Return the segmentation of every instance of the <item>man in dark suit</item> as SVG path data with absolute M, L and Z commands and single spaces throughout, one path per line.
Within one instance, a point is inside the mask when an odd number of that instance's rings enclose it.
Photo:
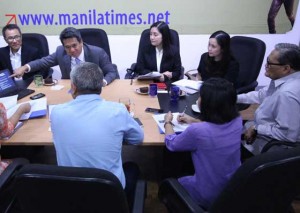
M 0 48 L 0 70 L 7 69 L 9 69 L 13 75 L 13 70 L 33 60 L 35 60 L 41 58 L 41 57 L 37 48 L 32 47 L 22 43 L 22 34 L 20 28 L 15 24 L 10 24 L 5 26 L 2 30 L 3 37 L 6 42 L 8 46 Z M 34 74 L 38 74 L 40 73 L 27 73 L 23 76 L 23 80 L 25 80 L 32 81 L 33 77 Z
M 110 61 L 109 57 L 105 51 L 101 48 L 83 43 L 80 32 L 76 29 L 72 27 L 68 27 L 61 32 L 60 38 L 62 45 L 58 47 L 54 53 L 50 55 L 34 61 L 30 62 L 23 66 L 15 70 L 15 74 L 11 76 L 22 76 L 26 73 L 34 72 L 41 69 L 45 69 L 49 68 L 53 66 L 59 65 L 62 75 L 62 79 L 69 79 L 71 70 L 75 65 L 84 62 L 91 62 L 97 64 L 102 70 L 104 74 L 103 84 L 104 86 L 112 82 L 114 79 L 119 78 L 117 72 Z

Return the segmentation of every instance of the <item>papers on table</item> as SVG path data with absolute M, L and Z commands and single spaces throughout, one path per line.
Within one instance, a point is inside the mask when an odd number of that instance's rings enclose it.
M 149 73 L 148 73 L 144 75 L 140 75 L 136 78 L 139 80 L 153 79 L 158 78 L 162 75 L 158 72 L 151 72 Z
M 189 94 L 193 94 L 199 91 L 199 89 L 201 86 L 203 82 L 204 81 L 197 81 L 185 79 L 182 79 L 177 81 L 172 83 L 172 84 L 177 86 L 181 88 L 180 89 L 188 93 Z
M 17 104 L 17 95 L 13 96 L 11 96 L 3 98 L 0 98 L 0 102 L 2 102 L 6 108 L 7 112 L 7 118 L 9 118 L 16 112 L 20 105 L 26 103 L 30 103 L 31 107 L 31 111 L 28 113 L 23 114 L 20 119 L 21 120 L 25 120 L 40 117 L 46 116 L 47 112 L 47 99 L 45 98 L 38 99 L 30 101 Z
M 174 124 L 173 128 L 175 133 L 179 133 L 184 131 L 189 125 L 190 124 L 180 123 L 177 120 L 177 118 L 180 113 L 178 112 L 176 113 L 171 113 L 173 114 L 173 118 L 172 123 Z M 157 114 L 153 115 L 153 117 L 162 133 L 165 133 L 164 122 L 164 117 L 166 113 L 162 113 L 164 114 Z

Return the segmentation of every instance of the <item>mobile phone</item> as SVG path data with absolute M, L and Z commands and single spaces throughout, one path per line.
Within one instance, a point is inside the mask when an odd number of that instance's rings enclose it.
M 163 109 L 160 109 L 147 107 L 145 110 L 146 112 L 157 113 L 162 113 L 163 111 Z
M 45 94 L 41 93 L 37 93 L 39 94 L 36 94 L 30 97 L 31 100 L 33 100 L 41 98 L 45 96 Z

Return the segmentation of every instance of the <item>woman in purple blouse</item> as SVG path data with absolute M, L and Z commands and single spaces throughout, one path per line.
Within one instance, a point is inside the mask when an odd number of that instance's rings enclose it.
M 171 123 L 173 116 L 171 112 L 167 113 L 165 117 L 165 141 L 167 148 L 171 151 L 191 151 L 192 159 L 196 173 L 192 176 L 187 176 L 179 178 L 178 180 L 194 199 L 198 204 L 207 209 L 208 209 L 236 170 L 240 165 L 240 149 L 242 129 L 242 120 L 235 106 L 237 97 L 233 84 L 226 80 L 221 78 L 211 78 L 204 82 L 201 88 L 198 102 L 202 120 L 195 119 L 185 114 L 176 118 L 182 122 L 191 124 L 185 131 L 178 135 L 175 134 Z

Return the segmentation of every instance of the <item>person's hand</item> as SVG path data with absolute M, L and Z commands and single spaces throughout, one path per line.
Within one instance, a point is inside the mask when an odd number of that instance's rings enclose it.
M 256 132 L 254 128 L 254 125 L 250 127 L 245 131 L 244 136 L 244 138 L 247 144 L 252 144 L 256 138 Z
M 167 112 L 164 118 L 165 123 L 168 122 L 172 122 L 173 118 L 173 115 L 170 110 L 168 113 Z
M 159 80 L 160 82 L 164 82 L 165 78 L 166 77 L 162 74 L 161 73 Z
M 31 105 L 29 103 L 25 103 L 21 105 L 20 104 L 19 108 L 22 113 L 23 115 L 23 113 L 27 113 L 30 112 L 31 108 Z
M 172 78 L 172 72 L 168 71 L 166 71 L 162 73 L 163 75 L 170 79 Z
M 13 74 L 9 77 L 15 77 L 19 78 L 23 76 L 26 70 L 27 72 L 28 68 L 27 66 L 22 66 L 14 70 L 14 74 Z
M 177 120 L 178 122 L 190 124 L 191 123 L 200 122 L 200 120 L 198 119 L 196 119 L 186 114 L 179 114 L 177 118 Z

